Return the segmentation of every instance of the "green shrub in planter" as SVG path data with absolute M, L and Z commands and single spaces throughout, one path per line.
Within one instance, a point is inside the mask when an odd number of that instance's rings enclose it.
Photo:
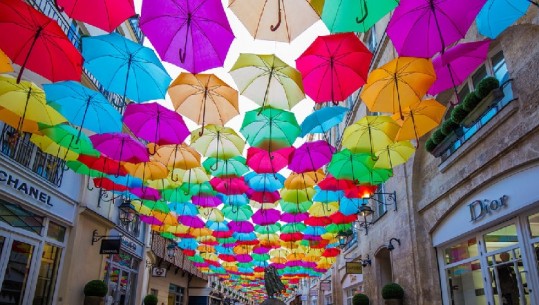
M 107 295 L 108 289 L 107 285 L 102 281 L 100 280 L 92 280 L 87 283 L 84 288 L 84 295 L 86 296 L 90 296 L 103 297 Z
M 450 134 L 460 126 L 460 125 L 456 123 L 451 120 L 448 120 L 444 121 L 440 129 L 441 129 L 442 134 L 443 134 L 446 136 Z
M 399 284 L 395 283 L 390 283 L 385 285 L 382 289 L 382 297 L 384 300 L 393 299 L 403 299 L 404 295 L 404 291 L 402 287 Z
M 432 138 L 429 138 L 425 143 L 425 147 L 426 151 L 430 153 L 431 152 L 432 152 L 437 145 L 433 142 Z
M 451 119 L 454 123 L 459 124 L 464 120 L 469 113 L 469 111 L 468 111 L 464 108 L 463 103 L 461 103 L 455 107 L 451 113 Z
M 477 96 L 481 99 L 482 99 L 488 95 L 491 91 L 500 87 L 500 84 L 498 80 L 494 77 L 487 77 L 480 81 L 477 87 L 475 92 Z
M 143 300 L 144 305 L 157 305 L 158 301 L 157 297 L 155 295 L 149 294 L 151 295 L 146 295 Z
M 481 102 L 481 99 L 477 96 L 475 92 L 469 92 L 471 93 L 467 94 L 462 102 L 464 109 L 469 112 L 473 111 L 477 105 Z
M 442 132 L 440 128 L 436 129 L 438 130 L 435 130 L 431 137 L 432 140 L 436 145 L 442 142 L 445 138 L 446 137 Z
M 361 294 L 356 294 L 353 296 L 352 303 L 354 305 L 369 305 L 370 303 L 370 301 L 367 295 L 363 294 L 359 293 Z

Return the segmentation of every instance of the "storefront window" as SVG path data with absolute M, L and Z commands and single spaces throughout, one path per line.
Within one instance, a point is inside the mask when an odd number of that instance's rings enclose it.
M 14 240 L 12 245 L 7 264 L 6 270 L 4 274 L 4 278 L 0 292 L 0 304 L 23 304 L 23 300 L 29 274 L 31 261 L 34 249 L 34 246 L 26 243 Z
M 479 259 L 471 262 L 462 264 L 448 269 L 445 271 L 447 272 L 448 288 L 451 300 L 453 305 L 487 305 L 487 299 L 485 295 L 482 273 Z
M 530 304 L 530 297 L 526 273 L 524 269 L 521 257 L 523 256 L 519 247 L 511 250 L 497 254 L 488 256 L 489 271 L 492 277 L 492 289 L 494 300 L 496 305 L 504 305 L 508 304 L 513 305 Z
M 33 302 L 33 305 L 48 305 L 53 303 L 53 297 L 57 279 L 60 260 L 62 249 L 49 244 L 45 244 L 43 251 L 36 289 Z
M 169 289 L 168 301 L 168 305 L 183 305 L 184 292 L 184 288 L 176 285 L 170 284 Z
M 49 224 L 47 234 L 48 237 L 59 242 L 63 243 L 65 239 L 66 229 L 66 228 L 51 221 Z
M 528 222 L 531 235 L 532 239 L 533 238 L 539 237 L 539 212 L 528 217 Z
M 508 247 L 514 245 L 518 244 L 518 240 L 516 228 L 516 225 L 513 224 L 491 232 L 484 235 L 484 239 L 487 251 L 489 252 Z
M 446 264 L 450 264 L 479 255 L 478 254 L 477 240 L 474 238 L 468 240 L 453 246 L 449 247 L 445 249 L 445 260 Z
M 105 267 L 105 281 L 109 287 L 108 295 L 112 297 L 116 305 L 133 305 L 136 294 L 137 276 L 137 270 L 140 260 L 125 252 L 120 251 L 120 254 L 116 254 L 111 256 L 107 256 L 107 259 Z

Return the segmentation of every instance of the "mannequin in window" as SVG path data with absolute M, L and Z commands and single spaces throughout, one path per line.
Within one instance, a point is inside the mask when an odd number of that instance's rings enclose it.
M 499 290 L 501 294 L 502 298 L 502 305 L 520 305 L 519 292 L 515 269 L 514 270 L 513 262 L 509 262 L 510 254 L 506 252 L 500 254 L 500 258 L 502 264 L 496 267 L 498 275 L 498 279 L 500 284 Z

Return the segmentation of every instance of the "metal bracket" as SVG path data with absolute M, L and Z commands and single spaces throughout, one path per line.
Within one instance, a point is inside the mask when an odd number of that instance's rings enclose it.
M 93 244 L 103 239 L 104 238 L 116 238 L 121 239 L 122 235 L 118 235 L 114 236 L 110 235 L 99 235 L 98 231 L 99 230 L 95 229 L 92 234 L 92 243 L 90 244 L 95 245 Z

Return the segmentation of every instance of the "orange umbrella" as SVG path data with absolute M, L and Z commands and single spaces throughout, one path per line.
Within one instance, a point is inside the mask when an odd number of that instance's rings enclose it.
M 185 144 L 178 145 L 170 145 L 160 146 L 155 153 L 151 158 L 152 161 L 158 161 L 170 169 L 180 168 L 186 170 L 197 167 L 201 167 L 201 157 L 199 153 L 194 149 Z
M 213 231 L 207 228 L 191 228 L 193 229 L 189 230 L 189 234 L 190 234 L 194 237 L 211 236 L 212 232 Z
M 396 141 L 417 139 L 438 126 L 443 118 L 446 108 L 446 107 L 433 99 L 424 100 L 414 104 L 404 109 L 402 113 L 403 119 L 397 114 L 392 117 L 401 125 L 401 127 L 396 136 Z
M 148 162 L 144 162 L 133 164 L 135 163 L 127 163 L 129 162 L 124 163 L 124 167 L 130 175 L 144 180 L 152 180 L 163 179 L 168 176 L 168 169 L 162 164 L 159 162 L 152 161 Z
M 405 57 L 398 57 L 380 68 L 372 71 L 369 75 L 367 82 L 361 94 L 362 99 L 371 112 L 382 112 L 399 113 L 403 119 L 403 109 L 421 101 L 423 97 L 436 79 L 436 75 L 431 61 L 423 58 Z
M 199 74 L 181 73 L 170 86 L 168 91 L 175 109 L 179 113 L 187 117 L 193 121 L 203 126 L 207 124 L 213 124 L 222 126 L 232 118 L 239 114 L 238 101 L 238 92 L 216 76 L 212 74 Z
M 7 55 L 1 50 L 0 51 L 0 73 L 7 73 L 12 72 L 14 71 L 12 65 L 11 66 L 11 61 Z
M 303 189 L 313 187 L 320 181 L 326 177 L 322 169 L 315 172 L 311 171 L 312 172 L 298 173 L 293 173 L 285 180 L 284 184 L 285 188 L 290 189 Z

